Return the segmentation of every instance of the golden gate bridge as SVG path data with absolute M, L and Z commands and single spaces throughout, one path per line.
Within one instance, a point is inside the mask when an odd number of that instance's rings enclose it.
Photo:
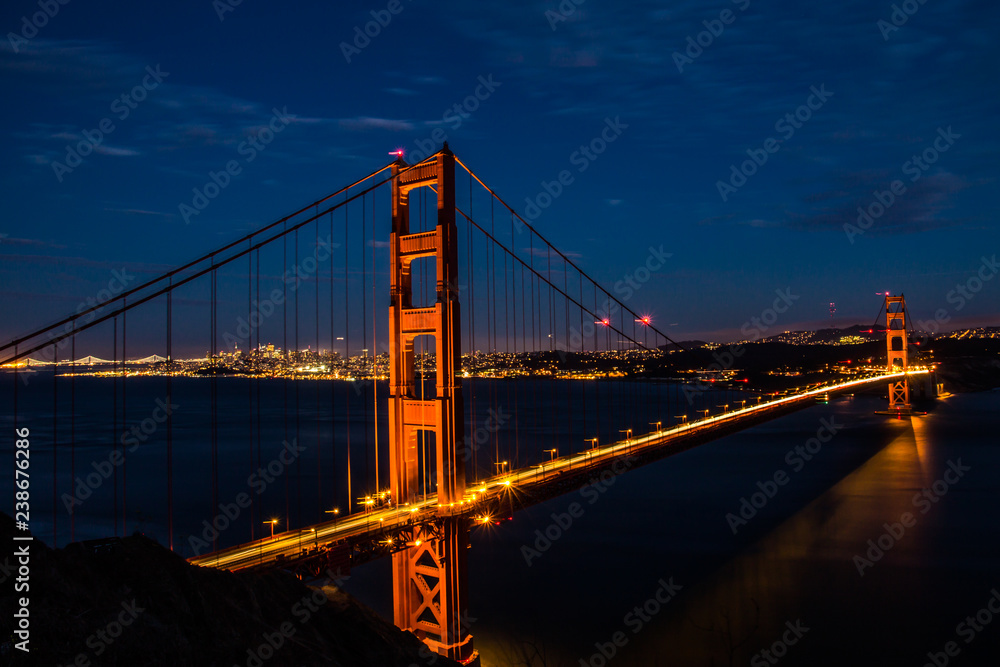
M 816 399 L 888 383 L 891 414 L 908 412 L 910 378 L 931 372 L 908 364 L 904 297 L 886 296 L 887 366 L 780 396 L 731 387 L 720 406 L 717 391 L 695 392 L 683 399 L 657 376 L 671 350 L 681 349 L 646 314 L 634 311 L 554 246 L 445 146 L 416 165 L 398 159 L 371 174 L 245 236 L 108 300 L 0 346 L 1 363 L 13 375 L 14 428 L 30 420 L 35 439 L 50 446 L 52 542 L 78 539 L 77 519 L 96 505 L 80 498 L 80 485 L 112 505 L 114 534 L 137 526 L 136 499 L 148 513 L 154 486 L 164 541 L 198 565 L 232 570 L 280 567 L 311 575 L 381 557 L 392 558 L 395 624 L 419 636 L 433 651 L 470 665 L 478 660 L 471 635 L 462 625 L 469 530 L 585 484 L 608 470 L 630 469 L 815 403 Z M 110 405 L 94 416 L 94 380 L 112 383 Z M 109 418 L 108 438 L 78 423 Z M 108 448 L 107 464 L 81 461 Z M 100 379 L 80 374 L 80 367 L 103 367 Z M 27 377 L 36 367 L 51 370 L 51 378 Z M 204 548 L 189 552 L 201 525 Z M 151 414 L 149 389 L 163 392 Z M 626 368 L 637 369 L 644 383 L 628 380 Z M 91 485 L 91 468 L 109 471 Z M 78 345 L 99 355 L 76 356 Z M 535 406 L 524 416 L 510 406 Z M 247 473 L 247 488 L 232 480 Z

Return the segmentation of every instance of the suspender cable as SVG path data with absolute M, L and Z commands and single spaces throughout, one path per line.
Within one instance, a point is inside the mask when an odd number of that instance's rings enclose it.
M 256 449 L 257 469 L 260 470 L 262 465 L 261 452 L 262 430 L 261 426 L 262 412 L 260 381 L 259 373 L 255 373 L 254 379 L 257 409 L 256 414 Z M 254 252 L 255 258 L 255 275 L 254 277 L 256 310 L 260 319 L 260 252 L 259 248 Z M 263 507 L 257 505 L 256 519 L 251 517 L 255 527 L 260 526 L 261 535 L 263 539 Z M 256 350 L 258 361 L 261 356 L 261 349 L 260 330 L 258 329 Z
M 371 205 L 372 215 L 372 240 L 371 244 L 372 266 L 372 329 L 373 333 L 372 346 L 373 361 L 372 376 L 372 397 L 374 417 L 374 440 L 376 492 L 381 493 L 380 480 L 380 468 L 378 434 L 378 367 L 377 358 L 378 354 L 377 331 L 377 313 L 375 255 L 376 219 L 375 204 L 376 200 L 375 193 L 372 193 L 372 201 Z
M 15 361 L 13 379 L 14 384 L 13 391 L 13 402 L 14 422 L 15 436 L 20 438 L 19 431 L 18 390 L 19 378 L 18 365 Z M 12 495 L 11 499 L 12 505 L 16 510 L 16 489 L 12 489 Z M 14 348 L 15 360 L 18 355 L 18 348 L 15 343 Z
M 535 315 L 536 289 L 537 282 L 533 265 L 534 256 L 533 243 L 533 235 L 529 235 L 529 258 L 531 274 L 529 276 L 531 282 L 529 289 L 531 297 L 530 301 L 531 317 L 531 346 L 536 358 L 539 348 L 536 337 Z M 538 445 L 538 414 L 537 379 L 531 380 L 532 394 L 532 428 L 536 436 L 535 441 L 535 450 L 533 453 L 537 461 Z
M 123 432 L 127 424 L 127 393 L 126 389 L 127 373 L 127 311 L 122 312 L 122 426 Z M 127 536 L 127 451 L 122 440 L 122 536 Z M 119 439 L 122 435 L 118 435 Z
M 504 326 L 505 336 L 505 364 L 509 364 L 510 354 L 509 309 L 508 304 L 509 298 L 507 260 L 506 255 L 502 253 L 504 281 L 504 312 L 505 322 Z M 512 456 L 511 443 L 509 437 L 507 440 L 507 456 L 511 463 L 511 469 L 517 468 L 517 462 L 516 458 Z M 504 384 L 505 390 L 505 399 L 508 406 L 510 405 L 510 383 L 505 381 Z M 493 214 L 493 201 L 491 197 L 491 218 Z M 500 429 L 496 429 L 498 433 Z
M 349 274 L 349 205 L 345 205 L 344 246 L 344 296 L 345 302 L 344 335 L 344 352 L 343 367 L 346 375 L 349 371 L 348 361 L 350 356 L 350 324 L 349 317 L 350 311 Z M 350 514 L 353 502 L 352 487 L 351 446 L 351 430 L 352 424 L 351 417 L 350 392 L 345 388 L 344 392 L 345 398 L 345 414 L 347 423 L 346 432 L 347 456 L 346 460 L 347 472 L 347 514 Z
M 338 504 L 338 495 L 336 449 L 336 439 L 337 431 L 336 426 L 335 383 L 331 381 L 327 383 L 330 388 L 330 439 L 332 472 L 331 476 L 332 488 L 332 508 Z M 331 251 L 329 274 L 329 302 L 330 324 L 330 342 L 328 374 L 332 379 L 333 373 L 334 356 L 336 345 L 334 313 L 335 309 L 334 300 L 334 282 L 333 259 Z M 332 211 L 329 215 L 330 234 L 328 238 L 332 245 L 334 230 L 334 217 Z M 320 511 L 325 513 L 325 508 L 321 505 Z
M 572 394 L 574 387 L 574 383 L 570 382 L 565 382 L 566 387 L 567 403 L 565 414 L 567 419 L 567 431 L 568 449 L 567 454 L 572 455 L 573 451 L 574 441 L 572 436 L 573 430 L 573 409 Z M 570 361 L 571 350 L 569 336 L 569 304 L 563 300 L 564 320 L 564 358 L 568 361 Z M 564 273 L 564 283 L 563 288 L 564 292 L 568 293 L 568 269 L 567 264 L 563 261 Z
M 254 387 L 255 383 L 252 378 L 257 374 L 253 367 L 257 362 L 253 340 L 254 323 L 253 312 L 253 254 L 248 252 L 247 257 L 248 264 L 247 275 L 247 314 L 248 332 L 243 355 L 245 360 L 244 365 L 247 375 L 247 387 L 248 415 L 247 423 L 249 434 L 248 443 L 250 475 L 253 475 L 255 470 L 254 433 Z M 251 495 L 250 504 L 250 540 L 253 541 L 256 530 L 256 523 L 254 513 L 256 503 L 255 498 Z M 248 244 L 252 246 L 252 238 L 248 240 Z M 258 329 L 258 344 L 260 334 Z
M 166 422 L 167 432 L 166 436 L 167 498 L 167 516 L 168 544 L 170 549 L 174 550 L 173 533 L 173 429 L 172 409 L 167 411 Z M 166 362 L 167 366 L 166 391 L 166 401 L 168 406 L 172 406 L 172 388 L 173 366 L 172 343 L 172 291 L 167 293 L 166 310 Z
M 113 370 L 112 374 L 113 386 L 113 417 L 112 440 L 112 454 L 117 461 L 118 427 L 118 399 L 117 352 L 118 348 L 117 344 L 118 318 L 114 317 L 114 322 L 113 345 Z M 118 466 L 115 466 L 113 477 L 113 483 L 114 487 L 113 496 L 113 513 L 114 535 L 118 537 Z
M 486 308 L 487 324 L 487 350 L 490 367 L 492 367 L 495 359 L 496 347 L 496 313 L 495 304 L 496 298 L 494 274 L 495 270 L 495 245 L 487 244 L 486 248 L 487 304 Z M 499 443 L 494 430 L 490 435 L 494 449 L 494 463 L 500 464 L 498 472 L 502 472 L 504 468 L 499 453 Z M 496 406 L 496 385 L 495 378 L 490 377 L 489 382 L 489 405 L 495 412 Z M 494 230 L 494 222 L 491 209 L 491 234 Z
M 293 234 L 294 248 L 294 259 L 293 270 L 296 274 L 294 314 L 294 349 L 292 359 L 294 393 L 295 401 L 295 441 L 297 445 L 301 438 L 301 424 L 300 393 L 301 383 L 298 370 L 298 366 L 302 359 L 300 348 L 299 329 L 299 306 L 301 291 L 299 253 L 299 233 L 297 229 Z M 296 481 L 295 485 L 296 495 L 296 526 L 302 526 L 301 492 L 302 490 L 301 457 L 296 457 L 295 470 Z M 291 523 L 286 525 L 286 530 L 291 528 Z
M 317 512 L 319 519 L 323 519 L 322 481 L 323 473 L 321 461 L 320 388 L 320 383 L 314 381 L 315 431 L 317 489 Z M 318 370 L 322 362 L 320 351 L 320 315 L 319 311 L 320 283 L 319 267 L 317 266 L 314 282 L 315 288 L 314 300 L 315 304 L 314 314 L 315 324 L 315 342 L 314 359 Z M 315 230 L 315 243 L 313 252 L 314 257 L 318 257 L 320 220 L 317 215 Z
M 512 334 L 508 334 L 507 339 L 513 336 L 514 350 L 515 357 L 517 354 L 517 326 L 516 309 L 512 307 L 510 311 L 513 319 Z M 515 427 L 514 436 L 514 459 L 516 467 L 520 467 L 519 452 L 519 436 Z M 515 299 L 516 291 L 516 280 L 515 265 L 512 259 L 511 264 L 511 300 Z M 514 383 L 515 395 L 513 406 L 519 405 L 518 398 L 518 393 L 519 383 Z M 513 245 L 514 234 L 513 219 L 511 215 L 511 225 L 510 229 L 511 243 Z M 505 319 L 506 317 L 506 273 L 505 271 Z M 508 403 L 510 406 L 509 391 L 509 382 L 508 385 Z M 517 410 L 515 406 L 511 411 L 516 414 Z
M 282 355 L 284 359 L 283 363 L 285 367 L 282 372 L 283 398 L 284 407 L 283 414 L 284 442 L 287 442 L 289 433 L 288 418 L 289 409 L 288 376 L 287 366 L 292 360 L 288 347 L 288 308 L 287 281 L 281 279 L 283 298 L 282 304 L 283 330 Z M 286 531 L 290 524 L 290 475 L 285 474 L 283 481 L 285 496 L 285 525 Z M 287 233 L 282 236 L 283 243 L 282 264 L 282 276 L 287 275 Z
M 474 243 L 472 226 L 470 221 L 468 226 L 467 239 L 468 255 L 467 264 L 469 279 L 469 345 L 468 349 L 470 369 L 470 375 L 474 376 L 476 372 L 475 321 L 475 295 L 473 266 L 474 250 Z M 477 454 L 480 443 L 476 439 L 477 429 L 476 392 L 477 382 L 473 381 L 471 385 L 470 433 L 473 440 L 473 461 L 474 479 L 478 480 L 478 459 Z M 469 202 L 470 214 L 472 209 L 472 178 L 470 174 L 469 183 Z
M 75 404 L 76 360 L 75 344 L 76 340 L 75 334 L 71 339 L 71 364 L 72 372 L 70 378 L 70 411 L 71 415 L 70 426 L 70 474 L 71 486 L 76 478 L 75 473 L 75 415 L 76 417 Z M 75 542 L 75 512 L 70 512 L 70 541 Z
M 367 218 L 366 197 L 362 197 L 362 216 L 361 225 L 362 235 L 361 239 L 362 275 L 361 285 L 362 301 L 362 340 L 364 360 L 367 365 L 367 262 L 365 250 L 367 229 L 366 224 Z M 365 464 L 365 490 L 366 496 L 370 488 L 370 444 L 369 437 L 369 407 L 366 395 L 363 399 L 365 413 L 365 434 L 364 438 Z
M 218 275 L 217 271 L 211 271 L 211 300 L 210 304 L 211 316 L 211 339 L 210 352 L 211 356 L 210 367 L 211 371 L 210 382 L 210 418 L 211 440 L 212 507 L 209 516 L 213 516 L 218 509 L 219 475 L 218 430 L 218 411 L 217 348 L 216 324 L 217 310 L 217 287 Z M 218 531 L 213 531 L 213 551 L 218 549 Z
M 52 514 L 53 548 L 58 548 L 57 531 L 58 469 L 57 465 L 58 459 L 58 386 L 57 382 L 58 372 L 58 356 L 59 346 L 54 344 L 53 349 L 54 354 L 53 365 L 53 417 L 52 424 L 53 434 L 52 438 L 53 446 L 53 469 L 52 492 Z

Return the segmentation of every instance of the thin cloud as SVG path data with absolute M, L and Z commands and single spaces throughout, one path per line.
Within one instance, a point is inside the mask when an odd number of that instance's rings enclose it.
M 412 131 L 414 127 L 413 123 L 403 120 L 362 116 L 353 118 L 340 119 L 340 124 L 342 128 L 353 130 L 369 130 L 376 129 L 392 131 Z
M 947 214 L 953 205 L 953 196 L 969 186 L 964 179 L 949 172 L 940 172 L 922 178 L 914 183 L 904 182 L 907 189 L 893 201 L 864 233 L 872 235 L 904 234 L 957 225 L 963 222 Z M 841 188 L 808 196 L 803 203 L 807 206 L 811 203 L 821 203 L 826 205 L 815 207 L 805 213 L 789 212 L 784 219 L 774 225 L 799 230 L 842 230 L 845 224 L 857 224 L 860 209 L 867 211 L 876 201 L 872 192 L 885 190 L 890 182 L 884 179 L 874 180 L 848 175 L 842 180 L 856 182 L 856 186 L 846 191 Z
M 123 148 L 115 147 L 104 144 L 100 144 L 95 146 L 94 147 L 94 152 L 99 153 L 104 155 L 121 157 L 124 156 L 135 156 L 140 155 L 140 152 L 136 150 L 128 148 Z

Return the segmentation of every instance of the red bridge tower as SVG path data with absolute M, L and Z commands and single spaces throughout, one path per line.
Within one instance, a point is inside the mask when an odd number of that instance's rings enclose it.
M 446 145 L 436 158 L 410 168 L 400 159 L 393 166 L 391 253 L 389 423 L 391 492 L 395 503 L 415 502 L 418 488 L 418 434 L 434 437 L 439 522 L 415 530 L 411 548 L 393 555 L 394 622 L 398 627 L 412 631 L 437 653 L 462 662 L 473 662 L 476 656 L 471 635 L 460 625 L 467 566 L 468 525 L 465 519 L 450 516 L 462 500 L 465 492 L 464 421 L 460 369 L 461 357 L 455 193 L 455 158 Z M 421 336 L 433 336 L 436 350 L 436 389 L 434 398 L 420 400 L 416 387 L 414 340 Z M 435 231 L 410 234 L 409 193 L 423 186 L 436 191 L 438 216 Z M 432 306 L 414 307 L 411 268 L 413 260 L 433 257 L 436 265 L 436 301 Z

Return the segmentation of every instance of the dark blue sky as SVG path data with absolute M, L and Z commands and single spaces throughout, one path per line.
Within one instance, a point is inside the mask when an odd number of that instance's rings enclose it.
M 146 278 L 267 223 L 385 164 L 395 146 L 413 151 L 439 128 L 462 159 L 520 211 L 565 169 L 574 180 L 534 221 L 539 230 L 609 287 L 646 261 L 651 245 L 673 255 L 628 305 L 651 314 L 674 337 L 736 338 L 741 325 L 771 305 L 779 288 L 800 296 L 775 329 L 793 329 L 829 322 L 828 303 L 837 302 L 836 324 L 871 323 L 879 309 L 878 291 L 906 292 L 913 316 L 924 320 L 943 308 L 949 328 L 1000 321 L 1000 280 L 987 262 L 999 248 L 995 175 L 1000 146 L 997 76 L 1000 5 L 952 0 L 898 3 L 916 11 L 896 30 L 890 2 L 580 2 L 497 3 L 399 1 L 401 9 L 363 49 L 345 54 L 344 46 L 390 2 L 271 2 L 246 0 L 218 17 L 223 2 L 134 3 L 72 0 L 41 21 L 38 2 L 11 0 L 0 9 L 0 74 L 3 82 L 0 241 L 0 336 L 4 339 L 67 314 L 124 266 Z M 235 158 L 242 168 L 227 188 L 188 224 L 180 209 L 209 178 Z M 54 166 L 105 118 L 115 127 L 71 172 Z M 275 107 L 291 115 L 273 141 L 249 160 L 247 142 L 272 120 Z M 893 203 L 864 230 L 844 230 L 856 220 L 898 179 Z M 592 160 L 574 152 L 599 137 L 608 120 L 618 119 L 621 134 Z M 499 84 L 467 118 L 448 111 L 476 92 L 481 77 Z M 130 108 L 114 100 L 146 82 L 145 99 Z M 948 294 L 978 275 L 987 280 L 968 298 Z M 934 164 L 914 163 L 925 151 Z M 733 165 L 753 175 L 732 177 Z

